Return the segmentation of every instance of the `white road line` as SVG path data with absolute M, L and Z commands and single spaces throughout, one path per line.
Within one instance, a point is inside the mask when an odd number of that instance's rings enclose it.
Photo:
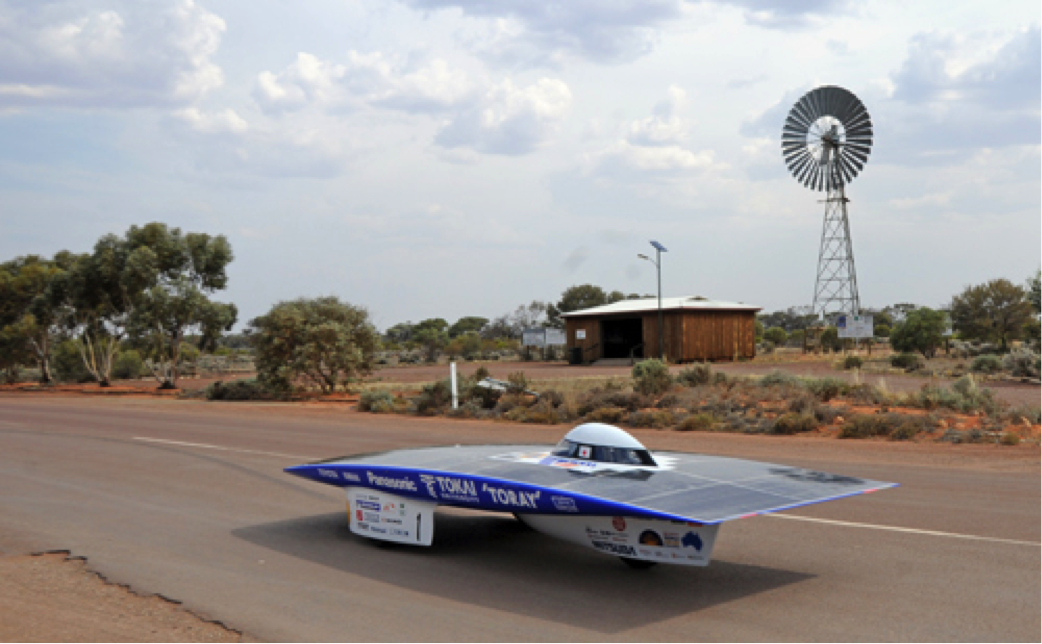
M 902 527 L 860 523 L 784 514 L 767 514 L 766 517 L 795 520 L 850 527 L 936 536 L 1001 543 L 1042 547 L 1042 543 L 1026 541 L 974 535 L 908 528 Z
M 134 440 L 155 443 L 215 450 L 261 455 L 272 456 L 292 459 L 310 462 L 318 459 L 311 457 L 272 452 L 234 448 L 198 443 L 176 441 L 144 437 L 134 437 Z

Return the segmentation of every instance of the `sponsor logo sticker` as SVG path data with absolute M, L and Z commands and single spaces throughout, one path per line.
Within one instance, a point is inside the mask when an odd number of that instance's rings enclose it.
M 625 531 L 626 527 L 626 522 L 624 518 L 620 516 L 616 516 L 612 518 L 612 525 L 615 530 L 619 532 Z
M 567 512 L 578 512 L 578 509 L 574 499 L 568 497 L 552 496 L 551 499 L 554 506 L 558 511 Z

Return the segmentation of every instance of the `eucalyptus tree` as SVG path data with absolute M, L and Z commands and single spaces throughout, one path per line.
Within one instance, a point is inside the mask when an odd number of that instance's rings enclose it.
M 201 335 L 201 345 L 213 344 L 221 333 L 231 329 L 237 318 L 237 309 L 234 304 L 212 301 L 208 295 L 227 286 L 226 268 L 233 258 L 231 247 L 224 235 L 211 236 L 204 233 L 185 233 L 161 223 L 151 223 L 141 227 L 131 226 L 120 243 L 121 252 L 125 254 L 125 264 L 120 275 L 120 287 L 126 295 L 127 311 L 126 325 L 129 335 L 142 350 L 148 366 L 163 388 L 176 388 L 183 346 L 187 335 Z
M 49 295 L 51 284 L 60 278 L 75 260 L 75 255 L 66 251 L 61 251 L 51 260 L 35 255 L 24 256 L 0 264 L 0 330 L 4 337 L 3 347 L 8 356 L 0 361 L 7 363 L 23 359 L 29 354 L 37 363 L 41 372 L 40 381 L 49 384 L 53 379 L 50 366 L 51 350 L 55 337 L 61 333 L 60 316 Z

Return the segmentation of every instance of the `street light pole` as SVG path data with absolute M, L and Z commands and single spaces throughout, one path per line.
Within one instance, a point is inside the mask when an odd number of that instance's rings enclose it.
M 662 302 L 661 271 L 661 253 L 669 251 L 657 241 L 651 241 L 650 243 L 656 250 L 656 259 L 652 260 L 648 257 L 642 254 L 638 254 L 639 257 L 653 263 L 656 267 L 657 271 L 658 295 L 658 327 L 659 349 L 659 359 L 665 362 L 664 355 L 664 332 Z

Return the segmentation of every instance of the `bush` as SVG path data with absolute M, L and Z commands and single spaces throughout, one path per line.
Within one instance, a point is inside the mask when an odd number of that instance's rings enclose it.
M 417 413 L 424 415 L 433 415 L 439 411 L 448 407 L 451 402 L 451 385 L 449 379 L 443 379 L 423 387 L 420 394 L 414 400 L 414 402 Z
M 529 382 L 524 373 L 519 371 L 508 375 L 508 393 L 520 394 L 524 393 L 528 390 Z
M 1025 377 L 1038 379 L 1040 376 L 1040 355 L 1026 348 L 1019 348 L 1014 350 L 1002 359 L 1003 368 L 1011 373 L 1014 377 Z
M 712 414 L 703 412 L 686 417 L 677 424 L 675 428 L 678 431 L 704 431 L 711 430 L 717 421 L 716 417 Z
M 849 391 L 849 386 L 845 381 L 834 378 L 822 378 L 820 379 L 812 378 L 804 381 L 804 386 L 822 402 L 826 402 Z
M 387 413 L 394 410 L 394 398 L 392 394 L 385 390 L 367 390 L 361 394 L 358 406 L 358 410 L 363 412 L 382 413 Z
M 893 429 L 894 423 L 889 413 L 885 415 L 855 415 L 846 419 L 838 435 L 839 438 L 866 438 L 889 435 Z
M 598 408 L 605 407 L 619 407 L 631 412 L 651 406 L 651 401 L 649 397 L 635 392 L 622 392 L 613 389 L 609 390 L 593 389 L 580 399 L 578 406 L 578 414 L 585 415 Z
M 671 426 L 674 422 L 674 418 L 671 412 L 664 410 L 656 410 L 652 411 L 639 411 L 631 413 L 627 419 L 627 424 L 633 427 L 642 428 L 646 428 L 663 429 Z
M 788 386 L 791 387 L 803 387 L 803 381 L 797 376 L 779 370 L 775 370 L 759 379 L 760 385 L 766 387 Z
M 920 357 L 918 355 L 911 353 L 905 352 L 890 356 L 890 360 L 891 366 L 909 371 L 918 369 L 922 364 Z
M 79 349 L 74 340 L 66 340 L 59 343 L 52 349 L 50 361 L 50 365 L 55 379 L 64 382 L 85 383 L 95 381 L 94 377 L 86 367 Z
M 273 400 L 277 398 L 276 394 L 256 379 L 249 379 L 226 382 L 214 382 L 205 389 L 205 396 L 207 400 L 218 401 Z
M 691 387 L 706 385 L 711 382 L 712 376 L 710 365 L 706 364 L 694 364 L 688 368 L 682 369 L 676 377 L 676 381 L 684 386 Z
M 1020 436 L 1014 432 L 1007 431 L 1001 434 L 999 441 L 1002 445 L 1013 446 L 1018 445 L 1020 441 Z
M 931 421 L 925 417 L 908 416 L 892 413 L 877 415 L 854 415 L 846 421 L 840 431 L 839 438 L 869 438 L 877 436 L 883 436 L 888 437 L 892 440 L 908 440 L 915 437 L 919 432 L 928 430 Z
M 849 355 L 844 358 L 843 364 L 843 368 L 846 370 L 857 369 L 861 369 L 863 365 L 863 361 L 859 356 L 855 355 Z
M 585 420 L 591 422 L 598 422 L 612 424 L 618 424 L 627 415 L 627 411 L 619 407 L 610 406 L 594 409 L 585 415 Z
M 975 373 L 994 374 L 1002 370 L 1002 359 L 995 355 L 980 355 L 973 360 L 969 369 Z
M 113 361 L 112 372 L 113 379 L 138 379 L 145 369 L 143 361 L 138 351 L 134 350 L 120 351 Z
M 635 382 L 634 388 L 639 392 L 646 395 L 656 395 L 661 394 L 668 390 L 673 381 L 666 364 L 657 359 L 648 359 L 637 363 L 633 368 L 632 375 Z
M 772 433 L 777 434 L 790 435 L 798 433 L 812 431 L 818 428 L 818 424 L 817 419 L 812 415 L 791 412 L 779 416 L 775 421 L 772 428 Z

